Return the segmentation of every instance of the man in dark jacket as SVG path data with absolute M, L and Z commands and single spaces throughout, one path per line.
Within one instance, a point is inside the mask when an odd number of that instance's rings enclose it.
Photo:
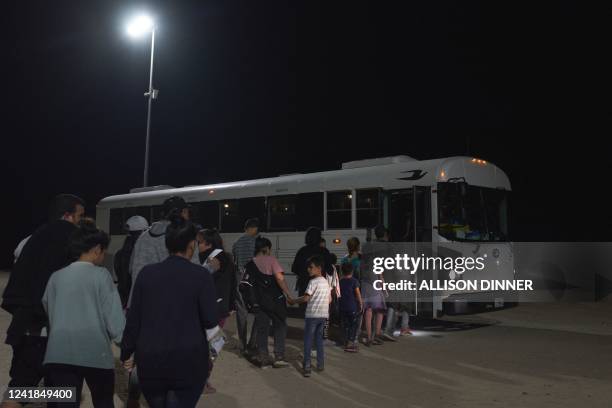
M 7 332 L 6 344 L 12 345 L 13 355 L 10 371 L 9 387 L 36 387 L 43 377 L 42 364 L 45 352 L 47 339 L 47 318 L 41 302 L 47 283 L 52 273 L 68 265 L 71 261 L 68 246 L 69 239 L 84 213 L 84 201 L 75 195 L 61 194 L 54 199 L 50 207 L 50 221 L 38 229 L 27 242 L 13 269 L 3 295 L 2 308 L 13 316 Z M 5 408 L 13 405 L 4 403 Z

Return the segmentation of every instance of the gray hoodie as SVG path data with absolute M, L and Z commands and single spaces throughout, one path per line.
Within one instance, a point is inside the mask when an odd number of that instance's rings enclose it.
M 170 255 L 165 244 L 165 236 L 167 228 L 171 222 L 167 220 L 163 220 L 151 224 L 150 228 L 144 231 L 137 240 L 134 247 L 130 264 L 130 272 L 132 279 L 132 290 L 133 290 L 138 275 L 144 266 L 164 261 Z M 200 265 L 198 251 L 194 251 L 192 262 Z M 128 308 L 131 303 L 132 292 L 130 292 L 130 296 L 128 302 Z M 203 266 L 211 272 L 207 264 Z

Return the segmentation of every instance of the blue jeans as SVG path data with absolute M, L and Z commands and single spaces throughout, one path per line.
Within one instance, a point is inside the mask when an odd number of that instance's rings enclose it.
M 309 370 L 311 367 L 311 352 L 314 340 L 316 346 L 317 356 L 317 367 L 320 369 L 324 368 L 324 355 L 323 332 L 326 319 L 324 318 L 305 318 L 304 339 L 304 355 L 303 366 L 305 370 Z
M 388 335 L 392 335 L 395 329 L 398 316 L 401 317 L 401 329 L 409 329 L 409 313 L 406 311 L 401 311 L 401 312 L 397 310 L 393 307 L 389 307 L 387 310 L 387 314 L 386 318 L 387 318 L 386 324 L 385 331 Z

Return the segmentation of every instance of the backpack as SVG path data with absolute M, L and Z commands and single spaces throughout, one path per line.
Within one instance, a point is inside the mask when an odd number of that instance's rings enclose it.
M 274 276 L 261 273 L 254 262 L 250 261 L 245 267 L 245 272 L 239 286 L 239 289 L 249 313 L 255 313 L 260 310 L 273 314 L 282 319 L 286 318 L 286 301 L 284 295 L 278 285 Z
M 116 253 L 114 259 L 114 269 L 117 280 L 118 289 L 123 307 L 126 307 L 131 289 L 132 283 L 132 278 L 130 274 L 130 262 L 133 251 L 138 235 L 128 235 L 125 239 L 123 246 Z
M 238 285 L 238 290 L 241 296 L 243 301 L 246 308 L 249 313 L 256 313 L 259 309 L 259 301 L 258 296 L 256 290 L 256 276 L 254 275 L 252 270 L 250 271 L 246 268 L 239 268 L 241 269 L 240 273 L 241 279 Z

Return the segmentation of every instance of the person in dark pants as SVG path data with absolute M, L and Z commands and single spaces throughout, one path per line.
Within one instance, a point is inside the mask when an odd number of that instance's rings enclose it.
M 245 233 L 235 242 L 232 248 L 232 252 L 236 269 L 236 282 L 241 282 L 244 276 L 246 265 L 250 262 L 254 255 L 255 247 L 255 241 L 258 234 L 259 226 L 259 221 L 256 217 L 246 220 L 244 228 Z M 240 349 L 241 355 L 246 355 L 256 350 L 255 339 L 255 325 L 253 324 L 249 335 L 248 326 L 249 314 L 244 299 L 237 288 L 235 298 L 236 314 L 236 322 L 240 345 Z
M 236 277 L 235 269 L 232 258 L 229 254 L 224 251 L 223 241 L 218 231 L 214 229 L 206 229 L 199 231 L 197 236 L 200 264 L 205 265 L 212 257 L 220 262 L 220 268 L 212 274 L 215 288 L 219 319 L 219 327 L 223 328 L 227 319 L 230 315 L 230 312 L 235 310 Z M 205 393 L 209 394 L 217 392 L 208 379 L 205 389 Z
M 150 408 L 173 407 L 194 407 L 200 398 L 209 374 L 209 347 L 205 330 L 214 328 L 219 323 L 213 277 L 200 266 L 190 261 L 197 251 L 197 227 L 180 217 L 173 217 L 165 235 L 165 244 L 171 256 L 159 263 L 145 266 L 134 283 L 130 307 L 121 347 L 121 359 L 128 370 L 137 365 L 140 386 Z
M 71 260 L 68 248 L 69 237 L 76 227 L 84 213 L 84 201 L 75 195 L 63 194 L 56 196 L 50 207 L 49 222 L 35 231 L 24 247 L 13 269 L 3 295 L 2 308 L 13 316 L 7 332 L 6 343 L 12 347 L 13 356 L 9 373 L 11 379 L 8 385 L 12 387 L 36 387 L 44 376 L 43 363 L 47 340 L 47 318 L 41 302 L 42 297 L 51 274 L 69 264 Z M 6 408 L 18 406 L 15 402 L 4 402 L 1 407 Z
M 45 385 L 52 387 L 76 387 L 76 401 L 72 403 L 49 403 L 48 407 L 63 406 L 78 407 L 84 380 L 91 391 L 93 405 L 97 408 L 113 407 L 114 379 L 114 359 L 111 347 L 111 341 L 119 342 L 125 325 L 125 319 L 119 295 L 108 269 L 98 266 L 103 264 L 106 249 L 109 243 L 109 237 L 105 232 L 98 230 L 94 223 L 85 222 L 71 235 L 70 250 L 77 260 L 68 266 L 57 271 L 50 278 L 42 299 L 43 305 L 49 316 L 49 338 L 44 361 L 45 367 Z
M 115 254 L 114 259 L 114 270 L 117 280 L 118 289 L 123 307 L 127 307 L 128 300 L 131 289 L 132 281 L 130 273 L 130 264 L 135 244 L 141 233 L 149 227 L 148 222 L 144 217 L 136 215 L 131 217 L 126 220 L 125 227 L 127 234 L 122 246 Z
M 191 216 L 189 204 L 180 196 L 173 196 L 166 199 L 163 204 L 163 211 L 164 219 L 155 222 L 139 236 L 134 245 L 130 263 L 130 272 L 132 284 L 132 288 L 139 274 L 144 266 L 161 262 L 167 258 L 169 254 L 165 242 L 166 232 L 168 227 L 171 223 L 170 219 L 181 219 L 189 221 Z M 139 407 L 140 391 L 138 387 L 138 370 L 136 369 L 130 373 L 128 387 L 128 408 L 135 408 Z M 203 266 L 211 273 L 218 269 L 219 263 L 215 258 Z M 199 257 L 196 250 L 191 260 L 194 264 L 199 264 Z M 128 310 L 131 302 L 131 291 L 128 300 Z
M 261 367 L 271 364 L 274 368 L 281 368 L 289 365 L 285 360 L 285 341 L 287 329 L 286 319 L 287 315 L 286 303 L 290 296 L 284 277 L 284 271 L 276 258 L 271 255 L 271 240 L 258 236 L 255 247 L 255 257 L 247 266 L 247 273 L 258 276 L 257 283 L 258 302 L 260 307 L 255 317 L 255 321 L 258 355 L 253 361 Z M 269 330 L 271 323 L 274 331 L 274 360 L 270 360 L 268 348 L 268 340 Z
M 299 249 L 294 259 L 292 266 L 292 272 L 296 275 L 297 279 L 295 288 L 299 296 L 303 296 L 311 278 L 308 273 L 308 269 L 307 260 L 314 256 L 319 256 L 324 260 L 323 276 L 333 273 L 333 269 L 329 250 L 321 245 L 322 241 L 321 229 L 316 227 L 311 227 L 306 231 L 305 238 L 305 246 Z M 306 304 L 302 303 L 299 308 L 304 312 L 306 308 Z
M 343 331 L 344 351 L 349 352 L 358 352 L 356 337 L 357 333 L 358 321 L 363 310 L 363 303 L 359 287 L 359 282 L 353 276 L 353 265 L 350 263 L 344 263 L 342 266 L 342 278 L 339 283 L 341 292 L 341 296 L 339 302 L 339 307 L 341 320 L 341 324 Z

